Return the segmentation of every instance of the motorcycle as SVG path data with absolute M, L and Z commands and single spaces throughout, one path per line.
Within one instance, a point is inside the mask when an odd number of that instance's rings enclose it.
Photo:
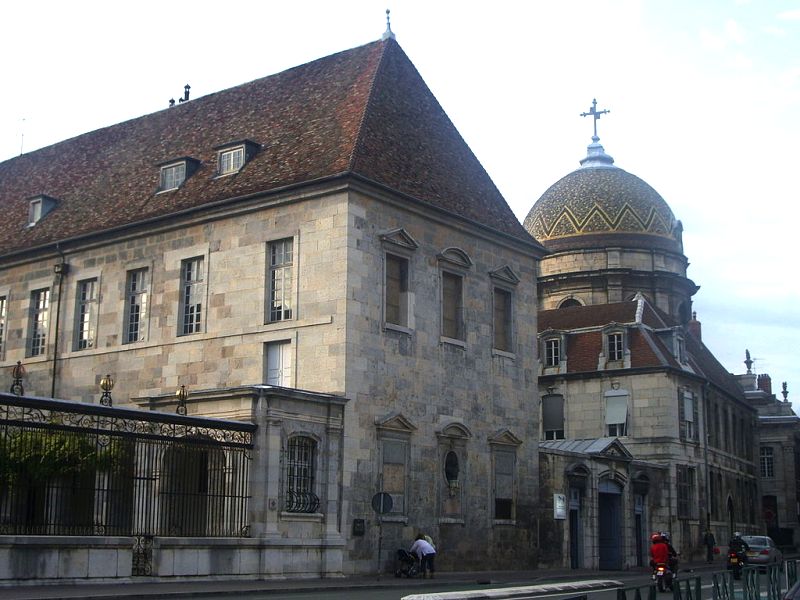
M 740 579 L 741 577 L 742 570 L 746 562 L 746 557 L 745 552 L 729 551 L 727 557 L 727 569 L 732 571 L 734 579 Z
M 652 576 L 652 578 L 656 584 L 658 591 L 663 592 L 668 590 L 672 591 L 673 581 L 673 574 L 671 569 L 665 563 L 658 563 L 655 567 Z

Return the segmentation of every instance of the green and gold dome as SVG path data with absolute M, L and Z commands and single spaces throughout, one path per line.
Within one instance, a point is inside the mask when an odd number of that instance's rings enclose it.
M 614 159 L 606 154 L 596 135 L 579 169 L 570 173 L 551 186 L 532 207 L 524 222 L 526 230 L 548 249 L 556 252 L 585 248 L 619 246 L 643 248 L 655 248 L 667 251 L 682 253 L 681 226 L 665 201 L 651 186 L 638 177 L 613 165 Z

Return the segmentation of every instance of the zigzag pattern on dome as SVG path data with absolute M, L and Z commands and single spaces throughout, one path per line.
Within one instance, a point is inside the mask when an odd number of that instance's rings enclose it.
M 672 224 L 665 222 L 663 217 L 654 207 L 650 207 L 645 218 L 641 217 L 631 205 L 626 202 L 620 206 L 616 215 L 610 214 L 597 204 L 592 207 L 584 218 L 580 219 L 569 206 L 564 206 L 553 221 L 552 225 L 548 226 L 545 222 L 542 213 L 535 215 L 533 222 L 533 236 L 540 240 L 586 234 L 592 234 L 608 232 L 621 232 L 644 233 L 668 237 L 672 237 Z

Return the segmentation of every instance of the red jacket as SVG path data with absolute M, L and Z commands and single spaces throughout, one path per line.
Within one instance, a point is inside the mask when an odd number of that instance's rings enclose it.
M 650 550 L 650 555 L 653 561 L 657 564 L 659 563 L 666 564 L 668 563 L 669 555 L 669 550 L 667 544 L 663 542 L 658 542 L 651 545 Z

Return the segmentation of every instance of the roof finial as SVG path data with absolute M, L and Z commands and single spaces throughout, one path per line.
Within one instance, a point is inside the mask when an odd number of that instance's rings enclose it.
M 610 113 L 610 110 L 605 109 L 597 111 L 597 102 L 594 98 L 589 112 L 584 112 L 579 115 L 583 117 L 593 116 L 593 130 L 592 143 L 588 147 L 587 157 L 580 161 L 581 165 L 585 167 L 606 167 L 613 166 L 614 159 L 605 153 L 603 146 L 599 144 L 599 138 L 597 134 L 597 122 L 602 114 Z
M 750 349 L 746 349 L 746 358 L 744 362 L 747 368 L 747 374 L 752 374 L 752 365 L 754 361 L 751 358 L 751 356 L 749 350 Z
M 592 139 L 595 143 L 599 141 L 599 138 L 597 134 L 597 122 L 602 114 L 606 114 L 610 113 L 610 110 L 605 109 L 598 111 L 596 107 L 597 107 L 597 103 L 596 99 L 593 99 L 592 106 L 588 112 L 581 113 L 581 117 L 589 116 L 593 116 L 593 125 L 594 133 Z
M 383 34 L 381 39 L 384 40 L 391 39 L 395 39 L 395 34 L 392 32 L 390 22 L 390 9 L 386 8 L 386 20 L 387 26 L 386 30 Z

